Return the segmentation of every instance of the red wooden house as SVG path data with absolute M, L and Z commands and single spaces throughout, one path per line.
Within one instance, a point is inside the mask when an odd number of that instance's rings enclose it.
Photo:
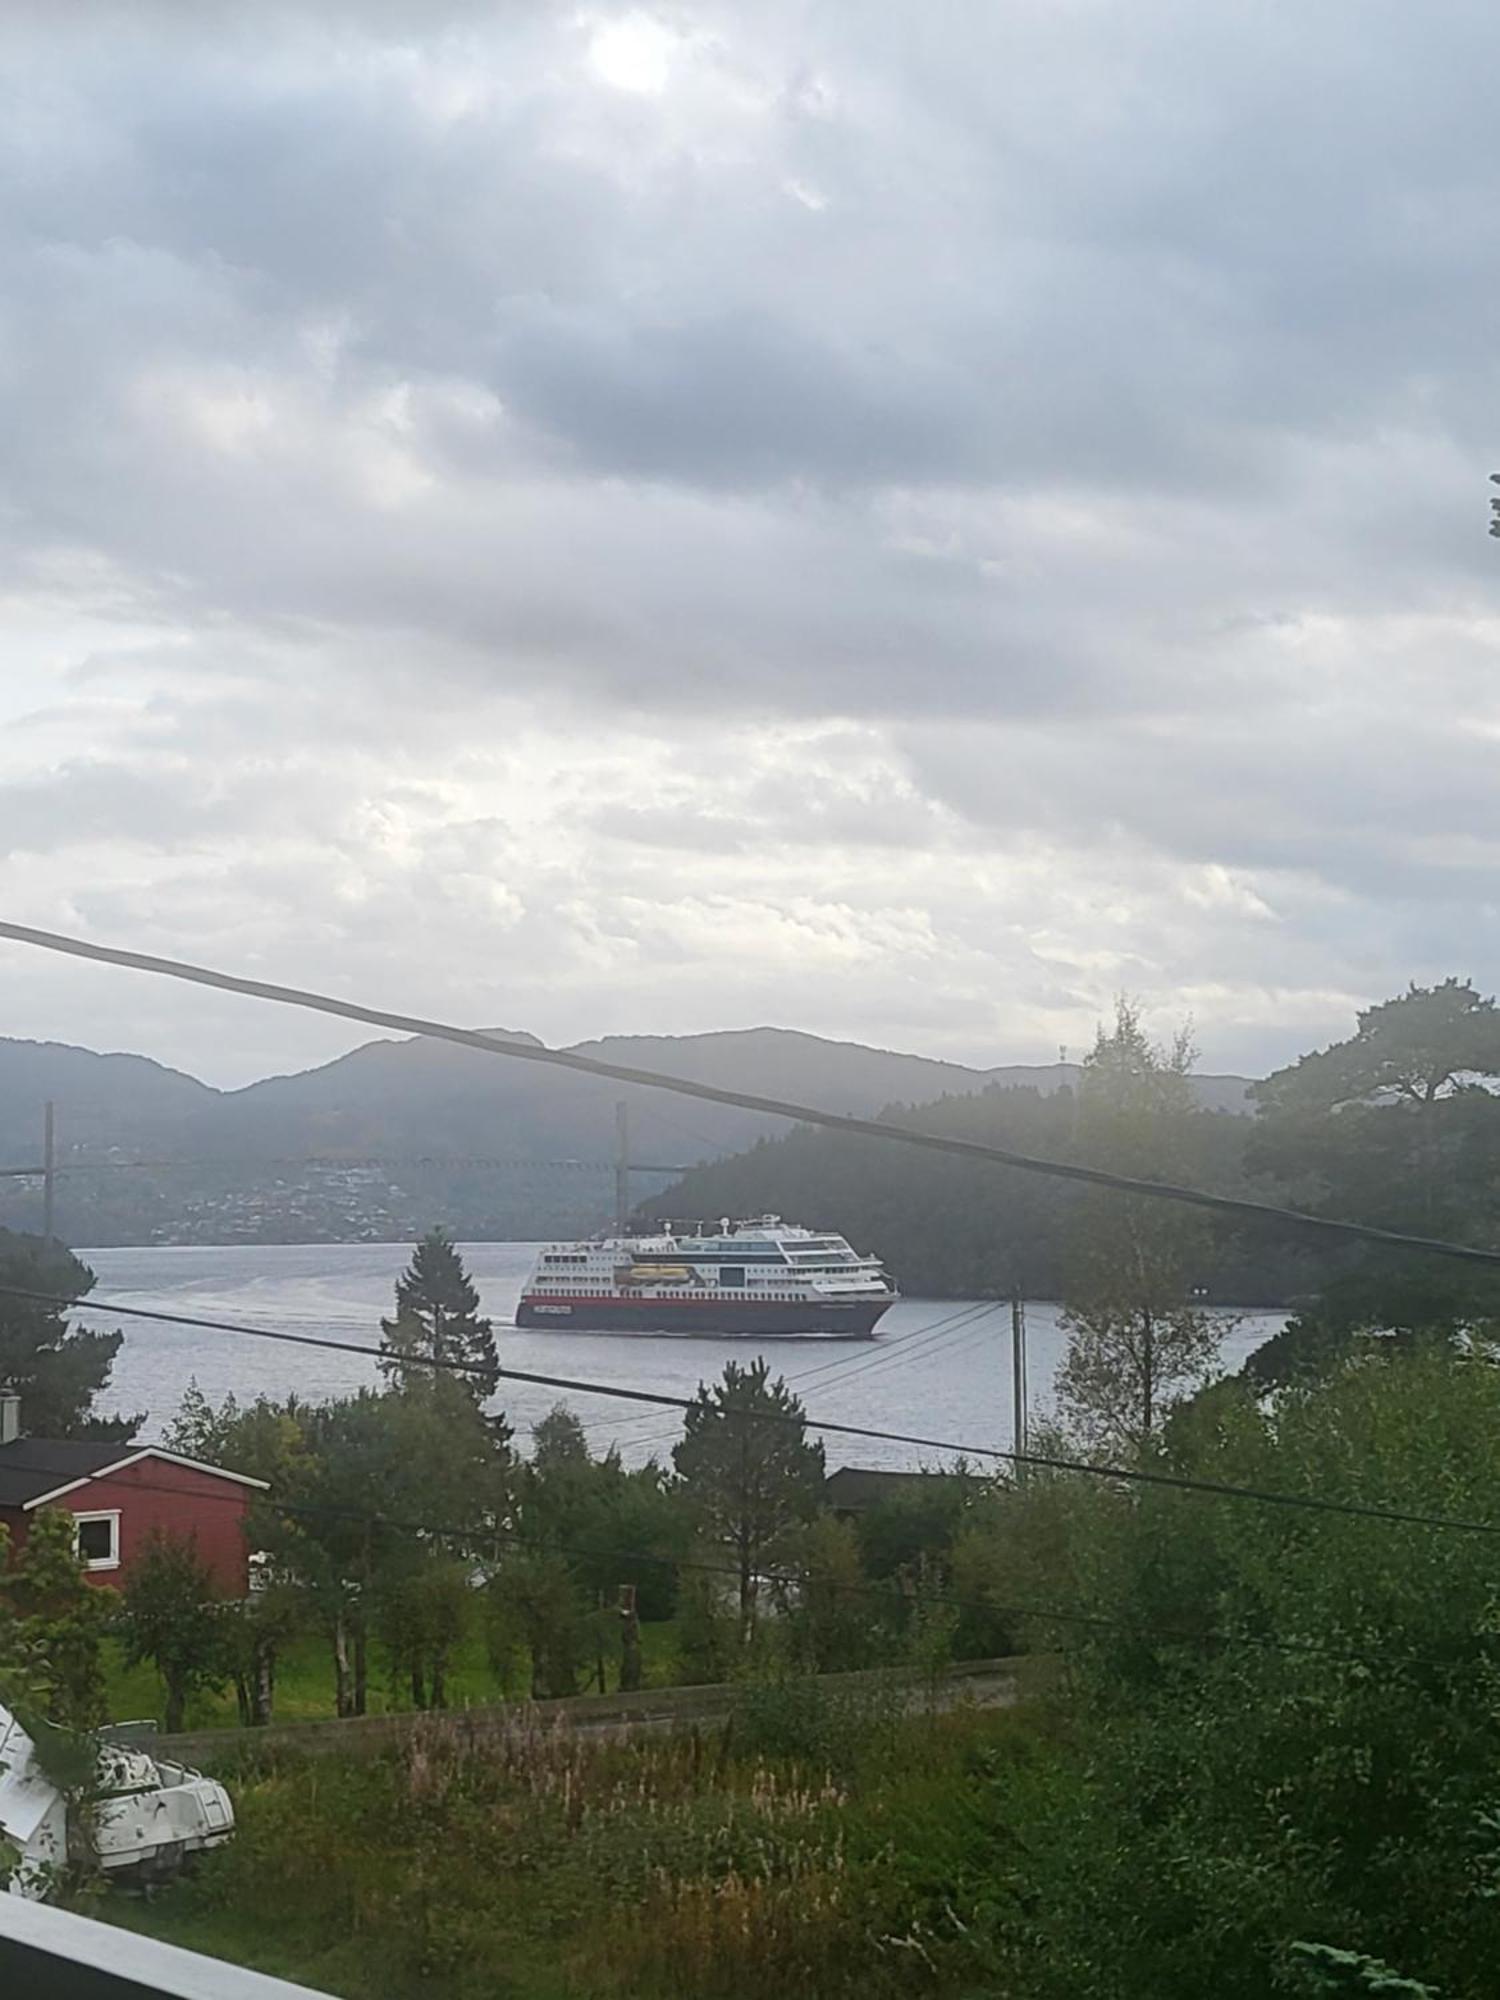
M 240 1599 L 248 1594 L 248 1551 L 244 1523 L 254 1493 L 265 1489 L 265 1481 L 207 1465 L 159 1447 L 50 1440 L 21 1437 L 0 1444 L 0 1519 L 8 1527 L 13 1545 L 22 1545 L 36 1512 L 43 1507 L 64 1508 L 76 1516 L 79 1552 L 90 1580 L 105 1585 L 123 1584 L 154 1531 L 195 1539 L 197 1551 L 224 1596 Z

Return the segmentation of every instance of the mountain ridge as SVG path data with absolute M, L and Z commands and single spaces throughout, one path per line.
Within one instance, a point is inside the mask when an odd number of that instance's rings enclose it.
M 59 1180 L 59 1227 L 75 1241 L 215 1240 L 213 1229 L 301 1240 L 442 1219 L 462 1234 L 515 1237 L 596 1226 L 607 1215 L 617 1101 L 629 1105 L 634 1158 L 679 1167 L 732 1154 L 787 1128 L 781 1119 L 540 1064 L 498 1062 L 481 1051 L 431 1039 L 380 1037 L 322 1063 L 223 1091 L 148 1057 L 0 1037 L 0 1120 L 15 1167 L 40 1158 L 43 1104 L 56 1103 L 58 1162 L 77 1169 L 151 1161 L 133 1173 L 64 1173 Z M 1048 1095 L 1076 1080 L 1078 1064 L 973 1066 L 763 1025 L 684 1036 L 614 1035 L 575 1044 L 567 1051 L 854 1116 L 1018 1086 Z M 0 1223 L 34 1227 L 41 1195 L 32 1182 L 0 1182 Z M 1215 1076 L 1195 1079 L 1205 1108 L 1244 1111 L 1247 1079 Z M 343 1183 L 309 1187 L 308 1159 L 346 1163 Z M 391 1169 L 378 1186 L 349 1178 L 374 1163 Z M 540 1048 L 525 1030 L 486 1031 Z

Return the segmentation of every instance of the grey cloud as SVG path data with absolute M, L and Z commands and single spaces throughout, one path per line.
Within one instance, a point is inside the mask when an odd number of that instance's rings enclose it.
M 1408 13 L 1338 1 L 1290 30 L 1257 5 L 973 6 L 666 9 L 686 53 L 660 98 L 610 91 L 583 68 L 591 22 L 555 7 L 372 6 L 92 7 L 87 35 L 55 9 L 16 7 L 0 27 L 17 102 L 0 140 L 7 444 L 0 569 L 13 599 L 118 628 L 88 673 L 71 638 L 35 728 L 7 738 L 0 847 L 47 859 L 18 888 L 62 899 L 80 842 L 164 851 L 151 887 L 125 874 L 72 907 L 102 929 L 222 920 L 224 944 L 270 950 L 279 922 L 337 942 L 340 966 L 375 978 L 414 929 L 499 1020 L 552 1005 L 589 1031 L 588 1000 L 717 1017 L 731 963 L 738 1005 L 768 1016 L 832 1002 L 828 971 L 744 966 L 704 895 L 790 912 L 799 845 L 850 964 L 890 925 L 886 969 L 838 988 L 840 1008 L 943 1037 L 991 1034 L 996 989 L 1040 1040 L 1128 971 L 1148 990 L 1219 979 L 1224 1036 L 1252 1046 L 1273 960 L 1292 1014 L 1441 964 L 1448 938 L 1494 969 L 1494 550 L 1483 534 L 1485 438 L 1500 388 L 1493 347 L 1500 143 L 1488 98 L 1500 26 L 1468 0 Z M 569 757 L 637 728 L 683 752 L 669 790 L 609 769 L 569 793 Z M 504 756 L 528 727 L 550 746 L 559 859 L 527 845 L 526 768 Z M 824 715 L 854 718 L 877 746 L 853 774 L 794 733 Z M 425 772 L 454 799 L 391 807 L 392 850 L 362 852 L 363 821 Z M 674 909 L 669 992 L 637 950 L 648 893 Z M 1244 900 L 1186 893 L 1203 868 L 1244 877 Z M 528 974 L 488 971 L 502 929 Z M 766 774 L 764 733 L 785 725 L 784 769 Z M 116 684 L 140 699 L 130 715 L 105 715 Z

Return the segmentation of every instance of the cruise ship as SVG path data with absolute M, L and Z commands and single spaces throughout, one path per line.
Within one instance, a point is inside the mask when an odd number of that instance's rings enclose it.
M 519 1328 L 760 1336 L 868 1337 L 898 1295 L 877 1259 L 856 1253 L 842 1236 L 784 1223 L 776 1216 L 750 1220 L 661 1224 L 660 1233 L 543 1246 L 517 1306 L 516 1323 Z

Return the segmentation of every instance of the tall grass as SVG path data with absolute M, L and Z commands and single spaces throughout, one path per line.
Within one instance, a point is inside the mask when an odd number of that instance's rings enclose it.
M 948 1822 L 967 1792 L 983 1793 L 994 1754 L 1016 1725 L 996 1713 L 904 1718 L 881 1690 L 839 1694 L 837 1710 L 819 1711 L 827 1691 L 789 1684 L 750 1691 L 727 1728 L 645 1736 L 568 1734 L 523 1712 L 502 1736 L 471 1731 L 461 1715 L 427 1719 L 401 1747 L 373 1760 L 304 1759 L 248 1750 L 232 1782 L 241 1826 L 236 1842 L 149 1910 L 146 1920 L 163 1933 L 348 1994 L 454 2000 L 572 2000 L 572 1995 L 701 1996 L 706 2000 L 956 1991 L 962 1937 L 943 1921 L 925 1869 L 892 1844 Z

